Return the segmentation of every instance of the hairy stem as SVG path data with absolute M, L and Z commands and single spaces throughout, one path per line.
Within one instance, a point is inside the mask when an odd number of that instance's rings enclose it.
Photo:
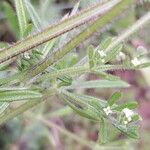
M 64 129 L 61 127 L 52 122 L 47 120 L 41 116 L 40 115 L 37 119 L 39 120 L 48 127 L 57 129 L 58 131 L 70 138 L 76 141 L 84 146 L 86 146 L 92 149 L 97 150 L 107 150 L 116 149 L 116 150 L 124 147 L 110 146 L 101 146 L 94 142 L 86 140 L 70 132 L 65 129 Z
M 129 37 L 134 33 L 141 28 L 150 21 L 150 12 L 149 12 L 137 21 L 130 27 L 120 35 L 119 36 L 119 37 L 115 39 L 111 45 L 105 50 L 108 51 L 115 47 L 116 46 L 120 43 L 122 42 Z
M 51 55 L 51 56 L 47 58 L 39 64 L 38 64 L 33 68 L 32 68 L 26 76 L 30 79 L 35 76 L 42 72 L 43 71 L 49 66 L 53 64 L 60 59 L 66 54 L 72 50 L 75 47 L 86 39 L 95 32 L 97 31 L 97 29 L 102 27 L 106 24 L 114 17 L 118 14 L 125 8 L 130 4 L 134 3 L 133 2 L 133 0 L 127 0 L 125 1 L 123 0 L 121 1 L 113 7 L 110 11 L 105 13 L 104 15 L 99 18 L 93 23 L 88 26 L 87 29 L 84 30 L 68 42 L 62 49 L 58 50 Z
M 30 49 L 46 42 L 61 35 L 62 34 L 71 30 L 85 23 L 90 21 L 94 18 L 99 16 L 110 9 L 112 6 L 116 4 L 119 0 L 114 0 L 112 1 L 107 3 L 103 5 L 101 4 L 103 3 L 98 3 L 98 4 L 91 7 L 86 10 L 83 11 L 78 14 L 67 18 L 59 23 L 53 25 L 38 33 L 28 37 L 25 39 L 21 41 L 20 41 L 13 45 L 7 48 L 0 51 L 0 63 L 1 63 L 26 51 L 30 50 Z

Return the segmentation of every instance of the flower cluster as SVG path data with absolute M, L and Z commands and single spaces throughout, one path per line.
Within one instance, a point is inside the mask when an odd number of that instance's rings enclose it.
M 123 60 L 127 57 L 126 56 L 123 52 L 120 52 L 119 55 L 116 56 L 116 59 L 119 61 Z
M 110 114 L 112 114 L 112 110 L 111 110 L 110 106 L 107 106 L 107 107 L 103 109 L 107 116 Z
M 137 58 L 136 56 L 132 61 L 131 59 L 131 63 L 135 66 L 137 66 L 141 64 L 141 63 Z
M 104 63 L 105 62 L 104 58 L 106 57 L 106 53 L 102 50 L 101 51 L 99 50 L 98 52 L 101 58 L 102 58 L 102 62 Z
M 125 125 L 132 121 L 132 115 L 133 117 L 135 113 L 131 110 L 127 108 L 124 108 L 122 111 L 124 114 L 126 118 L 124 121 L 124 123 Z

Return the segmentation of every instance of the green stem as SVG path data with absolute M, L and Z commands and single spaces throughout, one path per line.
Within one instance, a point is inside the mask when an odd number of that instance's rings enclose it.
M 115 47 L 129 37 L 134 33 L 141 28 L 150 21 L 150 12 L 149 12 L 137 21 L 124 32 L 120 35 L 119 36 L 119 37 L 115 39 L 111 45 L 105 50 L 108 51 Z
M 88 66 L 80 66 L 76 67 L 72 67 L 59 70 L 51 72 L 47 74 L 44 74 L 38 77 L 37 80 L 38 81 L 42 81 L 44 79 L 51 79 L 61 77 L 67 75 L 73 75 L 74 76 L 79 74 L 86 73 L 90 71 Z
M 37 118 L 39 120 L 48 127 L 57 129 L 58 131 L 67 136 L 67 137 L 72 139 L 78 142 L 84 146 L 86 146 L 92 149 L 97 150 L 110 150 L 114 149 L 116 150 L 121 148 L 125 148 L 122 146 L 123 147 L 113 146 L 102 146 L 92 141 L 89 141 L 82 138 L 76 135 L 75 134 L 68 131 L 50 121 L 48 121 L 44 118 L 41 116 Z
M 0 63 L 1 63 L 14 57 L 37 46 L 42 44 L 63 34 L 81 25 L 92 20 L 96 17 L 102 14 L 106 11 L 107 11 L 111 8 L 113 3 L 116 4 L 115 0 L 112 1 L 105 4 L 105 10 L 104 12 L 104 7 L 101 2 L 83 11 L 78 14 L 67 18 L 68 19 L 63 20 L 58 23 L 51 26 L 40 32 L 35 34 L 28 37 L 1 51 L 0 52 Z M 18 2 L 18 1 L 19 0 L 15 1 Z M 18 13 L 20 13 L 19 11 Z
M 121 12 L 125 8 L 129 5 L 133 3 L 134 0 L 120 0 L 113 8 L 107 12 L 102 16 L 98 18 L 95 22 L 91 24 L 84 30 L 77 35 L 66 44 L 62 49 L 58 50 L 55 52 L 49 57 L 43 61 L 39 64 L 38 64 L 33 68 L 29 72 L 26 76 L 30 79 L 35 76 L 42 72 L 43 71 L 49 66 L 53 64 L 60 59 L 66 54 L 72 50 L 75 47 L 79 44 L 81 43 L 91 35 L 95 32 L 97 31 L 97 29 L 102 27 L 109 22 L 110 22 L 111 19 Z

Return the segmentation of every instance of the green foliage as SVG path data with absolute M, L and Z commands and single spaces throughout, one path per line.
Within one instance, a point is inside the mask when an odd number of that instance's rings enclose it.
M 41 31 L 44 25 L 38 14 L 30 2 L 31 1 L 15 0 L 14 2 L 17 14 L 18 22 L 16 25 L 16 17 L 12 15 L 12 9 L 9 10 L 9 5 L 5 4 L 6 15 L 9 11 L 8 21 L 15 34 L 16 26 L 19 26 L 20 36 L 20 41 L 8 47 L 4 44 L 4 49 L 0 51 L 0 70 L 4 72 L 4 76 L 0 78 L 0 115 L 0 124 L 4 123 L 43 101 L 47 99 L 54 94 L 60 97 L 69 107 L 68 111 L 72 109 L 80 115 L 100 124 L 99 135 L 98 141 L 103 144 L 107 142 L 107 123 L 109 123 L 128 136 L 132 138 L 137 138 L 137 123 L 140 119 L 139 115 L 135 113 L 129 118 L 124 114 L 124 110 L 128 109 L 133 111 L 137 106 L 136 101 L 119 104 L 117 102 L 121 97 L 122 93 L 118 92 L 113 93 L 107 100 L 101 100 L 94 97 L 81 94 L 75 94 L 75 89 L 118 88 L 126 88 L 130 86 L 129 84 L 117 77 L 108 73 L 107 71 L 118 70 L 133 70 L 150 66 L 149 62 L 145 58 L 143 63 L 138 61 L 142 59 L 137 53 L 135 59 L 132 54 L 131 58 L 127 53 L 123 53 L 125 58 L 117 61 L 117 58 L 125 49 L 122 43 L 126 39 L 150 20 L 150 13 L 147 14 L 119 36 L 115 38 L 108 37 L 101 41 L 96 47 L 92 45 L 87 45 L 87 53 L 79 62 L 78 51 L 71 52 L 71 50 L 75 48 L 99 29 L 101 29 L 128 7 L 134 3 L 134 0 L 119 0 L 121 1 L 112 0 L 103 4 L 99 3 L 77 14 L 74 13 L 78 10 L 79 2 L 74 8 L 70 16 L 55 24 Z M 86 74 L 95 74 L 102 79 L 86 81 L 79 80 L 78 77 Z M 68 34 L 68 31 L 74 30 L 87 22 L 87 26 L 77 34 L 73 35 L 73 37 Z M 14 101 L 26 101 L 18 107 L 14 110 L 7 107 Z M 56 116 L 61 113 L 67 113 L 62 109 Z M 9 65 L 14 62 L 15 66 Z M 18 37 L 18 32 L 16 32 L 16 37 Z M 63 41 L 69 37 L 69 40 Z M 31 23 L 29 23 L 29 19 L 31 19 Z M 33 34 L 34 31 L 39 32 Z M 104 7 L 108 9 L 103 10 Z

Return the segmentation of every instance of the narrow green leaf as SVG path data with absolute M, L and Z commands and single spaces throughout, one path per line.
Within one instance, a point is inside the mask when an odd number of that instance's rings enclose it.
M 144 68 L 150 67 L 150 62 L 146 62 L 146 63 L 141 64 L 136 67 L 137 68 L 139 69 Z
M 122 49 L 123 45 L 121 44 L 118 45 L 111 50 L 112 51 L 107 52 L 107 55 L 105 59 L 105 63 L 109 62 L 110 61 L 115 58 L 116 58 L 116 57 Z
M 0 102 L 6 102 L 19 101 L 23 100 L 32 99 L 41 98 L 42 96 L 43 95 L 39 93 L 34 91 L 22 90 L 19 91 L 19 90 L 15 91 L 0 91 Z
M 12 8 L 8 2 L 4 1 L 3 0 L 2 7 L 3 5 L 5 15 L 7 20 L 5 21 L 7 22 L 10 29 L 15 37 L 18 38 L 19 36 L 19 32 L 17 27 L 18 27 L 17 17 L 16 17 L 14 12 Z
M 27 27 L 27 21 L 24 5 L 24 1 L 22 0 L 15 0 L 15 4 L 18 20 L 19 24 L 20 32 L 21 37 L 23 37 L 23 35 L 25 31 L 25 30 Z
M 117 81 L 115 80 L 119 80 L 121 79 L 117 76 L 107 73 L 94 69 L 94 72 L 92 73 L 94 73 L 99 77 L 103 79 Z
M 104 50 L 111 44 L 112 40 L 112 38 L 110 37 L 108 37 L 104 39 L 100 44 L 99 48 L 100 50 Z
M 137 128 L 133 127 L 131 128 L 129 128 L 127 132 L 126 131 L 127 136 L 131 138 L 136 139 L 139 137 L 138 134 Z
M 27 24 L 27 26 L 24 30 L 23 35 L 23 37 L 27 37 L 31 31 L 32 29 L 32 24 Z
M 112 94 L 107 101 L 108 101 L 108 105 L 111 106 L 114 104 L 115 104 L 115 102 L 119 100 L 121 97 L 121 92 L 116 92 Z
M 0 115 L 8 108 L 9 104 L 10 103 L 4 102 L 0 102 Z
M 129 84 L 123 81 L 119 80 L 114 81 L 104 80 L 93 80 L 91 81 L 83 81 L 79 83 L 78 82 L 74 83 L 70 86 L 68 87 L 63 87 L 66 89 L 72 89 L 79 88 L 77 89 L 84 88 L 88 88 L 86 89 L 93 88 L 122 88 L 129 87 Z
M 42 22 L 38 14 L 34 8 L 29 0 L 26 0 L 24 1 L 26 9 L 33 23 L 35 28 L 36 28 L 37 31 L 40 31 L 42 26 Z
M 132 121 L 138 121 L 140 118 L 141 117 L 137 114 L 133 116 L 132 117 Z
M 101 144 L 105 144 L 107 141 L 107 130 L 106 126 L 107 126 L 105 122 L 104 118 L 101 118 L 100 123 L 98 124 L 100 124 L 98 136 L 98 142 Z
M 94 49 L 92 45 L 90 46 L 89 46 L 87 50 L 88 52 L 88 59 L 90 68 L 91 70 L 94 66 Z
M 98 110 L 89 103 L 88 102 L 84 97 L 80 97 L 80 95 L 73 94 L 66 91 L 65 92 L 63 91 L 64 92 L 60 95 L 63 100 L 76 112 L 80 115 L 89 119 L 97 121 L 95 120 L 99 120 L 101 115 Z
M 122 111 L 124 108 L 133 109 L 137 108 L 137 104 L 138 106 L 137 102 L 133 101 L 134 102 L 127 102 L 118 106 L 113 108 L 113 109 L 118 111 Z

